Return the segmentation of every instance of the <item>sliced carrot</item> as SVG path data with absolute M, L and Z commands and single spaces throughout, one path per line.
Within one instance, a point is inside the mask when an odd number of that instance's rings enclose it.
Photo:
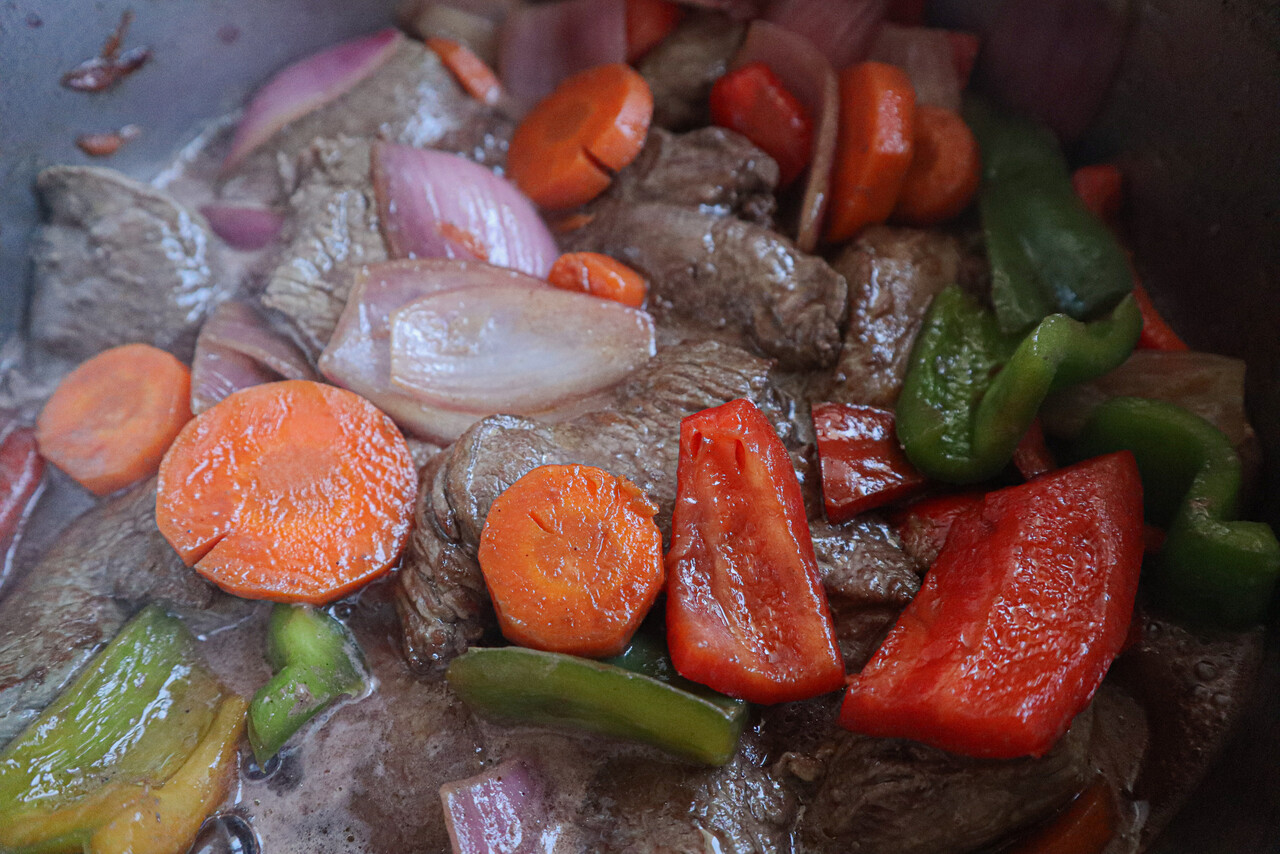
M 1108 784 L 1100 780 L 1087 787 L 1070 806 L 1048 825 L 1012 850 L 1012 854 L 1099 854 L 1107 848 L 1115 833 L 1116 820 Z
M 478 557 L 504 636 L 515 643 L 537 649 L 595 657 L 619 654 L 624 649 L 665 582 L 661 535 L 654 519 L 656 509 L 639 488 L 598 468 L 580 465 L 549 465 L 534 469 L 505 490 L 492 504 L 481 536 Z
M 170 354 L 147 344 L 128 344 L 109 349 L 87 360 L 63 379 L 40 413 L 36 425 L 36 437 L 41 455 L 96 495 L 104 495 L 154 474 L 172 440 L 192 417 L 190 409 L 190 374 L 187 367 Z
M 553 264 L 548 275 L 548 282 L 555 287 L 566 290 L 580 292 L 615 301 L 637 308 L 644 304 L 648 288 L 646 281 L 639 273 L 626 265 L 608 256 L 592 252 L 577 252 L 562 254 Z
M 1076 193 L 1090 211 L 1108 224 L 1115 224 L 1123 205 L 1124 181 L 1122 172 L 1114 164 L 1097 164 L 1080 167 L 1072 173 L 1072 184 Z
M 876 62 L 865 62 L 845 68 L 840 75 L 840 124 L 831 189 L 831 204 L 828 211 L 826 239 L 837 243 L 851 238 L 868 225 L 885 221 L 893 210 L 912 159 L 915 109 L 915 94 L 909 77 L 898 67 Z
M 558 234 L 566 234 L 586 226 L 594 220 L 596 214 L 592 213 L 573 212 L 565 215 L 548 223 L 549 227 Z
M 541 207 L 552 210 L 571 208 L 591 200 L 610 185 L 612 174 L 630 163 L 642 149 L 653 113 L 653 98 L 646 80 L 627 64 L 617 63 L 588 69 L 565 80 L 524 118 L 513 135 L 508 152 L 508 172 L 519 188 Z
M 502 88 L 498 78 L 488 65 L 464 44 L 441 37 L 431 37 L 426 40 L 426 46 L 438 54 L 442 62 L 463 88 L 474 98 L 489 106 L 495 105 L 501 100 Z
M 685 16 L 685 9 L 670 0 L 626 0 L 626 23 L 627 57 L 628 62 L 634 62 L 641 58 L 662 41 L 678 26 Z
M 391 569 L 408 537 L 418 478 L 406 442 L 392 421 L 364 399 L 343 389 L 301 379 L 254 386 L 232 394 L 188 424 L 173 443 L 160 466 L 156 521 L 162 534 L 188 565 L 224 590 L 246 598 L 321 604 L 332 601 Z
M 981 171 L 979 148 L 974 136 L 961 116 L 951 110 L 931 105 L 919 105 L 915 112 L 913 147 L 914 153 L 901 188 L 893 214 L 894 218 L 910 225 L 927 226 L 939 224 L 957 216 L 970 204 L 978 189 Z
M 1134 296 L 1142 315 L 1143 321 L 1142 329 L 1137 346 L 1138 349 L 1173 350 L 1189 350 L 1188 346 L 1163 318 L 1158 311 L 1145 288 L 1135 277 Z

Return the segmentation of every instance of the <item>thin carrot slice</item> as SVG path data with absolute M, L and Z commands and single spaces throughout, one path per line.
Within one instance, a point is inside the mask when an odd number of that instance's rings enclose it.
M 596 657 L 620 654 L 660 592 L 665 580 L 661 534 L 653 519 L 657 509 L 637 486 L 598 468 L 580 465 L 549 465 L 534 469 L 503 492 L 492 504 L 481 536 L 478 557 L 504 636 L 517 644 L 542 650 Z
M 1106 849 L 1116 832 L 1116 816 L 1109 785 L 1100 779 L 1085 789 L 1073 803 L 1048 825 L 1011 850 L 1013 854 L 1098 854 Z
M 160 464 L 156 520 L 163 535 L 188 565 L 224 590 L 246 598 L 324 605 L 386 572 L 398 558 L 409 533 L 417 476 L 406 442 L 392 421 L 367 401 L 345 389 L 299 380 L 257 385 L 231 395 L 186 425 Z
M 576 252 L 561 255 L 553 264 L 548 275 L 548 282 L 555 287 L 566 290 L 585 293 L 605 299 L 610 299 L 635 308 L 643 306 L 649 288 L 643 276 L 628 266 L 608 256 L 592 252 Z
M 653 98 L 647 82 L 629 65 L 618 63 L 592 68 L 566 79 L 525 117 L 513 135 L 508 152 L 508 172 L 519 188 L 536 203 L 545 209 L 560 210 L 582 205 L 609 187 L 613 173 L 630 163 L 642 149 L 653 113 Z
M 465 45 L 439 36 L 426 39 L 426 46 L 438 54 L 442 62 L 463 88 L 474 98 L 489 106 L 495 105 L 501 100 L 502 88 L 497 76 L 489 66 Z
M 956 217 L 970 204 L 978 189 L 981 172 L 981 162 L 977 141 L 961 116 L 944 108 L 923 104 L 916 107 L 913 139 L 914 153 L 902 184 L 893 214 L 894 218 L 910 225 L 921 226 L 936 225 Z
M 154 474 L 172 440 L 192 417 L 190 409 L 190 374 L 188 368 L 170 354 L 147 344 L 128 344 L 109 349 L 88 360 L 64 378 L 39 415 L 36 425 L 36 437 L 41 455 L 96 495 L 105 495 Z
M 908 75 L 898 67 L 876 62 L 865 62 L 845 68 L 840 75 L 840 125 L 831 190 L 832 199 L 827 218 L 827 241 L 838 242 L 851 238 L 868 225 L 885 221 L 893 210 L 912 158 L 915 108 L 915 93 Z
M 626 19 L 627 61 L 634 62 L 641 58 L 662 41 L 675 29 L 684 18 L 685 9 L 670 0 L 626 0 Z

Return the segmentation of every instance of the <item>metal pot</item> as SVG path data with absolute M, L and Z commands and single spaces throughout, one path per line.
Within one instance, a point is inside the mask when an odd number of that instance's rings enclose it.
M 1249 410 L 1269 460 L 1262 516 L 1280 528 L 1280 523 L 1280 404 L 1280 89 L 1280 6 L 1267 0 L 1136 0 L 1126 9 L 1132 25 L 1118 80 L 1094 130 L 1081 144 L 1091 159 L 1117 159 L 1130 179 L 1129 211 L 1132 241 L 1141 271 L 1161 308 L 1193 347 L 1245 358 L 1249 363 Z M 107 163 L 140 178 L 150 178 L 206 121 L 231 109 L 272 70 L 328 42 L 390 22 L 393 0 L 193 0 L 137 6 L 127 1 L 12 0 L 0 7 L 0 274 L 0 340 L 20 324 L 27 276 L 26 241 L 38 214 L 31 187 L 35 173 L 46 164 L 91 162 L 74 144 L 77 135 L 136 125 L 142 132 Z M 1157 851 L 1243 854 L 1280 851 L 1280 674 L 1280 646 L 1273 631 L 1263 681 L 1244 722 L 1182 813 L 1155 846 Z M 62 73 L 95 54 L 131 5 L 137 13 L 126 44 L 151 46 L 155 55 L 145 70 L 108 93 L 73 93 L 58 84 Z M 980 29 L 1002 0 L 951 0 L 934 5 L 940 23 Z

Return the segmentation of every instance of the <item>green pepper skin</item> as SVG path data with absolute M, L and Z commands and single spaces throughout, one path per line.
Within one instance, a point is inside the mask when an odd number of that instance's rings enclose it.
M 1125 252 L 1107 226 L 1089 211 L 1072 188 L 1068 166 L 1051 131 L 1029 120 L 1001 114 L 976 98 L 965 103 L 965 118 L 978 139 L 984 163 L 979 206 L 992 274 L 992 301 L 1001 329 L 1007 333 L 1024 332 L 1052 313 L 1062 313 L 1079 320 L 1091 320 L 1109 309 L 1133 289 L 1132 275 Z
M 934 298 L 914 345 L 896 412 L 897 435 L 910 461 L 928 477 L 964 484 L 988 479 L 1003 470 L 1049 392 L 1099 376 L 1120 365 L 1132 350 L 1141 332 L 1141 314 L 1132 296 L 1126 297 L 1107 317 L 1085 324 L 1059 313 L 1045 318 L 1025 337 L 1004 334 L 994 316 L 956 286 L 951 286 Z
M 365 684 L 364 669 L 356 642 L 344 625 L 327 614 L 306 606 L 277 604 L 273 609 L 268 626 L 266 656 L 276 674 L 252 698 L 248 718 L 248 737 L 256 759 L 261 765 L 273 757 L 301 727 L 340 696 L 360 694 Z
M 484 716 L 510 722 L 575 729 L 646 743 L 693 762 L 722 766 L 733 757 L 746 719 L 747 704 L 703 689 L 696 693 L 667 683 L 644 672 L 662 673 L 662 667 L 644 650 L 629 651 L 621 657 L 629 668 L 572 656 L 515 647 L 473 648 L 452 662 L 446 674 L 450 685 L 467 705 Z
M 1074 445 L 1078 455 L 1094 456 L 1122 449 L 1133 451 L 1143 478 L 1147 520 L 1168 528 L 1167 539 L 1150 565 L 1146 583 L 1164 606 L 1186 618 L 1233 628 L 1244 628 L 1265 619 L 1280 571 L 1280 544 L 1270 526 L 1260 522 L 1236 521 L 1241 487 L 1241 463 L 1228 438 L 1209 422 L 1169 402 L 1119 396 L 1097 407 Z

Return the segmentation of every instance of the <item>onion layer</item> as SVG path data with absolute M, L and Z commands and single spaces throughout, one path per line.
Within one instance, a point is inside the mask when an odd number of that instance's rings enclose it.
M 448 258 L 486 261 L 497 266 L 511 268 L 538 278 L 545 278 L 558 253 L 554 239 L 530 201 L 515 186 L 481 166 L 456 155 L 381 142 L 373 145 L 373 177 L 382 231 L 391 258 Z
M 509 760 L 477 776 L 444 784 L 439 791 L 454 854 L 534 854 L 551 848 L 543 844 L 542 836 L 548 825 L 545 782 L 523 761 Z
M 200 213 L 205 217 L 214 233 L 232 248 L 242 251 L 255 251 L 263 248 L 275 241 L 283 227 L 284 217 L 278 211 L 260 206 L 215 202 L 200 207 Z
M 253 150 L 290 122 L 345 94 L 379 68 L 399 47 L 405 37 L 397 30 L 388 28 L 367 36 L 343 42 L 298 61 L 279 72 L 257 91 L 245 111 L 223 164 L 225 171 L 241 161 Z
M 837 70 L 867 58 L 887 5 L 885 0 L 786 0 L 772 0 L 764 14 L 764 18 L 809 39 L 829 60 Z
M 554 2 L 525 5 L 510 13 L 501 34 L 498 66 L 504 89 L 520 107 L 526 110 L 552 91 L 560 82 L 578 72 L 601 65 L 626 62 L 626 0 L 559 0 Z
M 910 78 L 916 93 L 916 104 L 927 104 L 958 112 L 961 107 L 961 97 L 964 84 L 956 67 L 952 39 L 946 30 L 885 24 L 881 27 L 870 55 L 871 59 L 896 66 L 905 71 Z
M 192 368 L 191 396 L 193 413 L 198 414 L 234 392 L 254 385 L 285 379 L 316 379 L 315 373 L 299 348 L 273 329 L 257 311 L 245 303 L 227 302 L 218 306 L 203 326 L 197 339 Z
M 768 21 L 758 20 L 750 25 L 744 42 L 731 66 L 735 68 L 754 62 L 764 62 L 807 110 L 814 123 L 813 153 L 805 182 L 795 243 L 802 251 L 811 252 L 818 242 L 827 205 L 837 137 L 839 101 L 838 84 L 832 63 L 805 37 Z

